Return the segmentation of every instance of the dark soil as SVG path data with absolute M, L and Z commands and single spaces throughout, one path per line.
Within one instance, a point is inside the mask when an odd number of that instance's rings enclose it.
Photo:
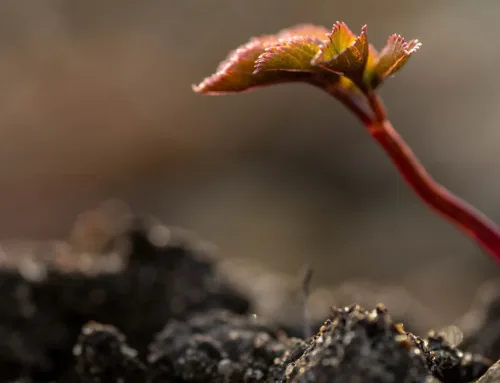
M 396 324 L 382 305 L 370 311 L 357 306 L 335 308 L 313 337 L 302 339 L 292 337 L 303 333 L 303 326 L 297 318 L 290 318 L 289 323 L 278 323 L 254 314 L 255 298 L 236 289 L 229 281 L 227 271 L 221 272 L 208 246 L 182 231 L 167 228 L 152 220 L 122 217 L 119 224 L 111 220 L 104 225 L 79 221 L 69 241 L 53 243 L 42 250 L 23 251 L 21 255 L 7 250 L 0 263 L 0 382 L 172 382 L 309 382 L 354 383 L 425 382 L 431 374 L 443 382 L 466 383 L 483 375 L 491 363 L 480 355 L 499 358 L 498 296 L 482 306 L 483 320 L 467 337 L 463 346 L 477 354 L 460 351 L 445 341 L 440 335 L 433 333 L 424 338 L 406 332 L 400 324 Z
M 201 312 L 215 308 L 225 308 L 235 313 L 244 313 L 249 311 L 249 300 L 230 288 L 214 268 L 214 261 L 200 243 L 191 239 L 185 233 L 169 230 L 157 224 L 134 220 L 124 232 L 109 241 L 106 247 L 130 249 L 117 254 L 113 251 L 103 254 L 73 253 L 64 247 L 54 246 L 50 255 L 38 260 L 4 259 L 5 268 L 0 269 L 0 346 L 0 382 L 6 382 L 22 376 L 42 382 L 58 379 L 72 369 L 73 359 L 71 351 L 84 324 L 90 320 L 113 324 L 126 334 L 132 346 L 143 354 L 156 333 L 160 332 L 167 321 L 173 318 L 183 320 L 197 312 Z M 163 232 L 167 237 L 164 245 L 155 246 L 148 237 Z

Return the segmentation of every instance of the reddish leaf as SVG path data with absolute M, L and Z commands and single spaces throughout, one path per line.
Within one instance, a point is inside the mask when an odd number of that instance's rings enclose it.
M 394 34 L 389 37 L 386 45 L 381 52 L 377 63 L 374 69 L 374 75 L 372 82 L 372 86 L 375 87 L 379 85 L 384 79 L 392 75 L 402 68 L 412 54 L 420 48 L 421 44 L 418 40 L 413 40 L 406 42 L 402 36 Z
M 314 44 L 319 45 L 326 36 L 327 32 L 325 28 L 307 24 L 302 24 L 283 30 L 275 35 L 270 35 L 252 39 L 246 44 L 232 52 L 225 61 L 220 64 L 215 74 L 205 79 L 198 85 L 193 86 L 194 91 L 207 94 L 219 94 L 240 92 L 263 86 L 286 82 L 307 81 L 311 78 L 310 70 L 300 71 L 296 61 L 290 57 L 286 59 L 277 52 L 282 51 L 292 55 L 294 41 L 298 44 L 295 58 L 300 60 L 304 67 L 310 66 L 310 60 L 319 48 L 315 48 Z M 256 68 L 256 62 L 261 55 L 267 55 L 269 63 L 264 65 L 265 58 L 260 61 L 259 68 Z M 279 61 L 283 64 L 282 68 L 277 67 Z M 307 47 L 305 41 L 309 42 Z
M 215 74 L 205 79 L 198 85 L 193 86 L 194 91 L 200 93 L 213 94 L 242 91 L 258 84 L 263 79 L 253 75 L 255 60 L 264 52 L 266 44 L 273 39 L 270 35 L 264 37 L 252 39 L 246 44 L 240 47 L 231 53 L 226 60 L 221 63 L 218 67 Z

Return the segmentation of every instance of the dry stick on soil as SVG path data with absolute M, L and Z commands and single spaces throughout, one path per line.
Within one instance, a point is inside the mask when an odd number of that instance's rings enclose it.
M 313 270 L 310 266 L 306 266 L 303 272 L 301 287 L 302 289 L 302 297 L 303 319 L 303 325 L 304 331 L 303 333 L 304 339 L 309 339 L 312 335 L 309 307 L 310 287 L 313 274 Z
M 372 137 L 380 144 L 411 188 L 434 210 L 474 240 L 500 264 L 500 228 L 480 212 L 447 190 L 429 175 L 405 142 L 394 129 L 388 119 L 381 101 L 374 91 L 387 79 L 399 71 L 421 44 L 416 40 L 407 41 L 399 35 L 391 35 L 383 49 L 378 53 L 368 41 L 366 25 L 361 30 L 360 36 L 354 35 L 344 23 L 337 22 L 329 34 L 325 28 L 307 24 L 296 26 L 278 33 L 253 39 L 230 54 L 213 75 L 193 87 L 194 91 L 204 94 L 224 94 L 241 92 L 275 84 L 291 82 L 304 82 L 322 89 L 337 99 L 360 119 Z

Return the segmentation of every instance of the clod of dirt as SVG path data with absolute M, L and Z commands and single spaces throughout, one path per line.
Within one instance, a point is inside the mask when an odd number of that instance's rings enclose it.
M 298 382 L 302 383 L 313 382 L 374 382 L 378 383 L 391 382 L 411 383 L 426 382 L 430 373 L 445 383 L 466 383 L 478 378 L 487 370 L 492 362 L 480 356 L 464 353 L 447 343 L 441 335 L 430 333 L 428 339 L 423 339 L 404 331 L 401 324 L 394 324 L 385 307 L 379 304 L 375 310 L 369 311 L 365 310 L 356 305 L 342 309 L 333 308 L 333 318 L 326 321 L 317 335 L 308 341 L 307 345 L 299 352 L 295 351 L 283 358 L 282 365 L 286 365 L 284 377 L 279 382 Z
M 150 347 L 150 353 L 148 358 L 151 382 L 180 381 L 188 383 L 207 382 L 267 382 L 270 369 L 284 352 L 295 346 L 300 340 L 287 337 L 258 317 L 250 316 L 241 316 L 225 311 L 218 310 L 201 313 L 184 322 L 173 320 L 169 322 Z
M 435 332 L 431 331 L 425 339 L 421 339 L 412 335 L 413 340 L 425 356 L 430 370 L 436 378 L 443 382 L 450 383 L 468 383 L 482 376 L 488 369 L 491 366 L 492 362 L 481 355 L 463 352 L 446 341 L 443 335 Z
M 218 308 L 224 308 L 237 313 L 247 313 L 250 304 L 247 298 L 232 288 L 221 273 L 216 270 L 215 263 L 205 245 L 181 231 L 170 229 L 158 223 L 147 220 L 132 219 L 124 226 L 117 225 L 113 230 L 98 227 L 80 228 L 78 238 L 78 250 L 74 250 L 70 243 L 60 242 L 45 246 L 41 254 L 36 248 L 29 251 L 23 247 L 17 254 L 10 248 L 0 253 L 0 367 L 0 382 L 8 382 L 20 379 L 47 382 L 66 376 L 72 364 L 71 351 L 84 324 L 91 320 L 112 324 L 125 333 L 131 345 L 141 353 L 145 352 L 149 343 L 170 318 L 185 319 L 195 312 Z M 82 249 L 101 249 L 102 253 L 81 253 Z M 85 237 L 90 243 L 97 234 L 98 240 L 90 246 L 85 246 Z
M 281 364 L 285 366 L 285 374 L 278 382 L 322 383 L 369 382 L 383 383 L 387 382 L 416 383 L 425 382 L 429 374 L 428 368 L 421 352 L 409 338 L 400 325 L 395 325 L 385 309 L 380 305 L 374 310 L 370 311 L 362 309 L 357 305 L 342 309 L 333 309 L 333 317 L 325 322 L 318 334 L 308 341 L 306 347 L 302 347 L 299 352 L 294 351 L 284 357 Z
M 107 326 L 92 322 L 84 326 L 78 342 L 73 351 L 77 361 L 76 369 L 83 381 L 94 382 L 113 382 L 134 383 L 146 381 L 146 367 L 137 359 L 137 352 L 128 346 L 125 342 L 125 336 L 112 326 Z

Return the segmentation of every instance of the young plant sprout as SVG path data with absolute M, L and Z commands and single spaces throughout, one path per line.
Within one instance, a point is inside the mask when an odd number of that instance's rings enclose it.
M 394 129 L 387 117 L 383 103 L 375 91 L 384 81 L 402 68 L 409 58 L 422 45 L 416 40 L 408 41 L 396 34 L 390 36 L 385 47 L 378 53 L 368 41 L 366 26 L 362 27 L 360 35 L 356 37 L 344 22 L 337 22 L 329 34 L 325 28 L 307 24 L 295 26 L 275 34 L 254 38 L 231 53 L 227 59 L 221 63 L 215 73 L 192 88 L 197 93 L 213 95 L 237 93 L 280 83 L 301 82 L 310 84 L 325 91 L 337 99 L 357 116 L 365 126 L 369 134 L 380 144 L 411 188 L 432 208 L 474 240 L 498 262 L 500 262 L 500 229 L 483 214 L 454 195 L 434 180 L 427 172 L 406 143 Z

